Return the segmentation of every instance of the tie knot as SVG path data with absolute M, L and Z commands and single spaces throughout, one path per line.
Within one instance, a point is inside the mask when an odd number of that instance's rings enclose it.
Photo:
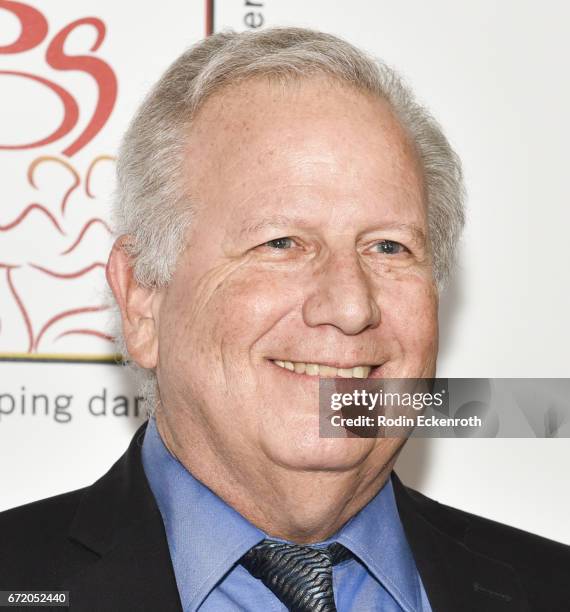
M 325 547 L 292 544 L 269 539 L 265 539 L 248 551 L 241 560 L 242 565 L 249 565 L 258 572 L 262 567 L 277 565 L 286 561 L 291 564 L 299 562 L 303 563 L 311 560 L 328 565 L 335 565 L 352 557 L 352 553 L 341 544 L 335 542 Z
M 241 564 L 255 577 L 261 580 L 291 611 L 300 612 L 308 611 L 335 612 L 332 583 L 332 566 L 352 556 L 348 549 L 336 542 L 326 547 L 305 546 L 280 542 L 266 539 L 249 550 L 241 559 Z

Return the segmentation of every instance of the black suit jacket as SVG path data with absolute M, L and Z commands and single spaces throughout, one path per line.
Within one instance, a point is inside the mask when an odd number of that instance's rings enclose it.
M 121 612 L 125 611 L 182 612 L 162 520 L 142 467 L 140 448 L 146 423 L 136 433 L 127 451 L 104 476 L 91 486 L 0 513 L 0 590 L 70 590 L 71 609 L 76 611 Z M 393 483 L 399 513 L 429 599 L 434 612 L 570 612 L 570 547 L 442 505 L 406 487 L 394 474 Z

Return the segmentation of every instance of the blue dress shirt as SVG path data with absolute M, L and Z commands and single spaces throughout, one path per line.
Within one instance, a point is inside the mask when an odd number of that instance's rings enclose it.
M 155 419 L 150 418 L 142 449 L 143 467 L 163 519 L 178 589 L 184 612 L 210 612 L 243 611 L 285 612 L 286 608 L 270 590 L 237 562 L 252 547 L 268 536 L 256 527 L 190 474 L 165 446 L 156 427 Z M 387 483 L 373 499 L 332 537 L 318 545 L 325 546 L 333 541 L 341 543 L 356 556 L 333 567 L 333 586 L 337 611 L 432 612 L 398 515 L 391 480 Z

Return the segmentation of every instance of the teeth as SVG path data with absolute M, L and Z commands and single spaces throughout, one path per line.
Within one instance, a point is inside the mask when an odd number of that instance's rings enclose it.
M 331 377 L 336 376 L 337 370 L 337 368 L 332 367 L 323 365 L 319 365 L 319 375 L 322 377 Z
M 325 378 L 339 377 L 346 378 L 367 378 L 371 372 L 372 366 L 356 366 L 352 368 L 339 368 L 313 363 L 295 362 L 276 360 L 273 362 L 280 367 L 299 374 L 306 374 L 310 376 L 319 376 Z
M 319 374 L 319 365 L 317 364 L 306 364 L 306 368 L 305 373 L 308 375 L 314 376 L 318 376 Z

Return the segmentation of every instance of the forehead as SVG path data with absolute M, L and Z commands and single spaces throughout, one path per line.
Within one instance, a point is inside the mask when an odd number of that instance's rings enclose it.
M 226 87 L 207 100 L 199 112 L 188 135 L 186 174 L 189 190 L 209 206 L 216 203 L 230 203 L 234 212 L 247 208 L 249 199 L 278 201 L 291 197 L 311 200 L 318 190 L 319 197 L 332 201 L 360 202 L 381 199 L 386 207 L 401 205 L 404 200 L 422 208 L 424 199 L 422 171 L 414 145 L 387 102 L 379 97 L 326 77 L 311 77 L 284 83 L 264 78 L 251 79 Z

